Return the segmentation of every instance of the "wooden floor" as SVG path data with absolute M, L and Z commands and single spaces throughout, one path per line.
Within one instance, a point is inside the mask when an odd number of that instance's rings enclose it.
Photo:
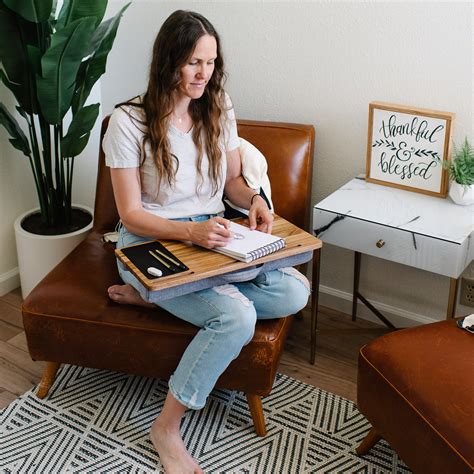
M 322 307 L 319 312 L 319 328 L 316 359 L 315 365 L 309 364 L 310 318 L 309 310 L 305 310 L 303 319 L 294 321 L 280 365 L 279 371 L 299 380 L 355 401 L 356 397 L 357 359 L 359 348 L 379 335 L 388 332 L 386 328 L 363 320 L 352 322 L 350 316 Z M 40 381 L 43 366 L 43 362 L 32 362 L 28 353 L 20 308 L 21 296 L 19 289 L 0 297 L 0 410 Z

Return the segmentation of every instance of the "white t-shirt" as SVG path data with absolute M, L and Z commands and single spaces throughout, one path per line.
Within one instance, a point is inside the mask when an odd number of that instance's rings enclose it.
M 187 134 L 170 125 L 167 136 L 171 147 L 171 153 L 177 157 L 179 162 L 174 186 L 170 186 L 166 179 L 160 181 L 150 152 L 149 143 L 145 148 L 146 158 L 142 164 L 141 177 L 141 197 L 144 210 L 164 218 L 173 218 L 190 217 L 205 214 L 216 214 L 224 211 L 222 200 L 227 167 L 225 152 L 239 148 L 235 114 L 230 100 L 226 93 L 226 106 L 221 143 L 222 155 L 221 172 L 217 193 L 213 194 L 212 184 L 208 175 L 209 161 L 204 149 L 203 153 L 200 179 L 196 165 L 198 153 L 192 137 L 192 128 Z M 106 158 L 106 165 L 112 168 L 138 168 L 141 162 L 144 130 L 144 108 L 126 105 L 115 109 L 110 119 L 107 131 L 103 140 L 103 148 Z

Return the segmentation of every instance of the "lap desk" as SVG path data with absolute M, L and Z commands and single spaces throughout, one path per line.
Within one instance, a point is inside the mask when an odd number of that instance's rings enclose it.
M 275 214 L 272 234 L 284 238 L 286 243 L 284 248 L 248 263 L 237 261 L 232 258 L 210 250 L 189 243 L 161 240 L 160 243 L 186 266 L 188 270 L 178 273 L 157 278 L 148 277 L 128 259 L 120 249 L 116 249 L 116 254 L 120 261 L 132 272 L 147 291 L 156 293 L 155 298 L 162 300 L 223 284 L 240 281 L 246 281 L 256 277 L 260 272 L 264 272 L 287 266 L 293 266 L 305 263 L 311 260 L 313 251 L 320 248 L 322 244 L 320 240 Z M 236 222 L 245 225 L 245 219 L 237 219 Z

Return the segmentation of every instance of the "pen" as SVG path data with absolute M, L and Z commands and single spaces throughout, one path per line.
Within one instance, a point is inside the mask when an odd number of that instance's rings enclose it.
M 178 267 L 184 270 L 186 269 L 184 265 L 184 264 L 181 263 L 177 261 L 171 257 L 157 249 L 153 250 L 159 255 L 171 262 Z
M 151 255 L 157 260 L 165 266 L 166 268 L 171 269 L 171 267 L 168 263 L 163 260 L 157 255 L 156 255 L 150 250 L 149 249 L 149 254 Z

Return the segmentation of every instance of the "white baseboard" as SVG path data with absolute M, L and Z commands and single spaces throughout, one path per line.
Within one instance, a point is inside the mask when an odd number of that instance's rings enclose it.
M 398 328 L 419 326 L 418 325 L 436 322 L 438 320 L 424 315 L 404 310 L 400 308 L 371 300 L 370 302 L 393 324 Z M 352 294 L 320 284 L 319 304 L 332 308 L 347 314 L 352 314 Z M 364 304 L 358 301 L 357 317 L 383 325 L 383 324 Z
M 0 275 L 0 297 L 12 291 L 20 286 L 20 281 L 19 270 L 16 266 L 15 268 L 11 270 Z

